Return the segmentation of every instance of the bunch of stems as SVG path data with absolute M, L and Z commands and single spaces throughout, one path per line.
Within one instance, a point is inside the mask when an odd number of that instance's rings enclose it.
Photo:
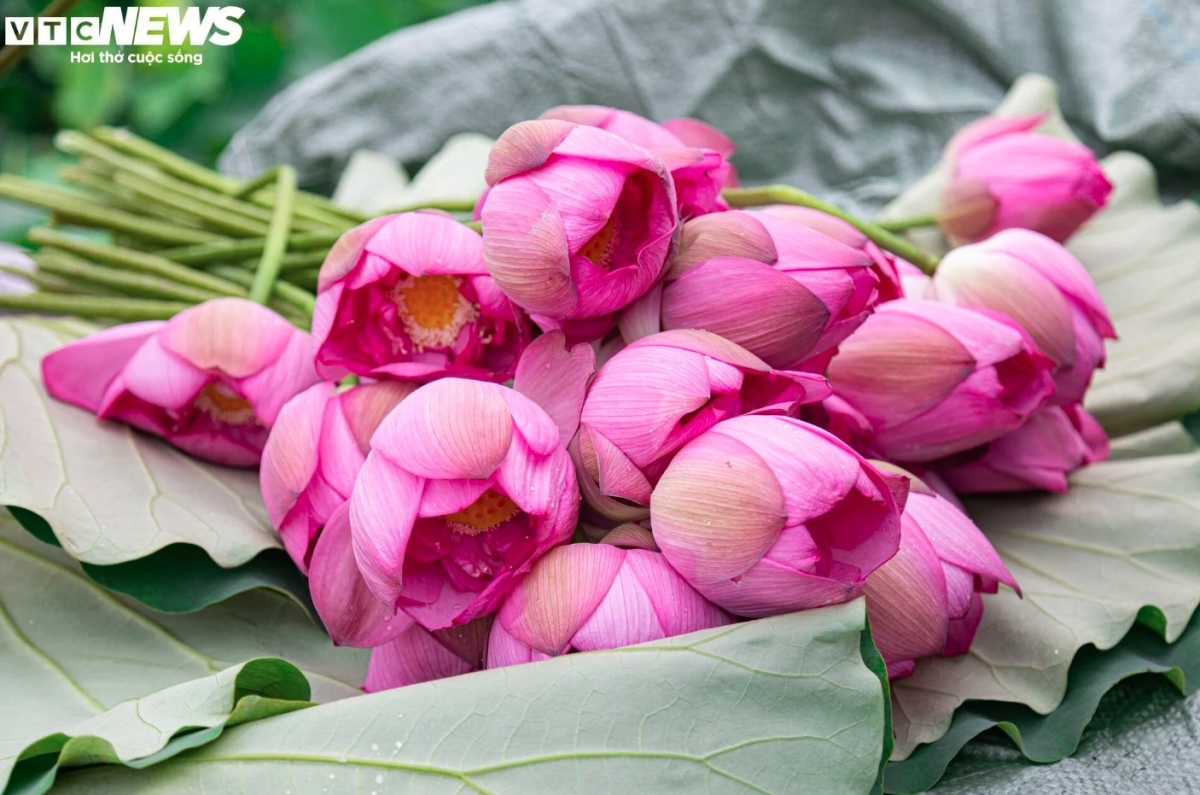
M 20 273 L 36 286 L 36 293 L 22 296 L 0 295 L 0 308 L 73 315 L 123 321 L 166 318 L 202 301 L 225 296 L 245 297 L 271 306 L 297 325 L 307 329 L 311 321 L 317 270 L 340 235 L 368 217 L 339 207 L 323 197 L 297 190 L 295 171 L 283 165 L 250 180 L 242 180 L 205 168 L 122 129 L 100 128 L 87 133 L 65 129 L 56 138 L 56 147 L 79 160 L 61 170 L 64 188 L 10 175 L 0 175 L 0 196 L 49 211 L 50 224 L 30 230 L 29 240 L 36 245 L 34 273 Z

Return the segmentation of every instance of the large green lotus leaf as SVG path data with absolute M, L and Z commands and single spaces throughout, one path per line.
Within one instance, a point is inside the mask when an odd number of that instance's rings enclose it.
M 984 597 L 985 613 L 969 654 L 920 661 L 912 677 L 893 683 L 895 759 L 905 759 L 917 746 L 937 740 L 949 730 L 954 711 L 969 699 L 1023 703 L 1041 715 L 1057 708 L 1067 692 L 1068 672 L 1077 652 L 1088 644 L 1104 651 L 1118 644 L 1139 617 L 1169 642 L 1178 639 L 1200 601 L 1200 452 L 1097 463 L 1073 473 L 1069 494 L 1011 496 L 969 499 L 967 509 L 995 546 L 1024 590 L 1024 600 L 1007 590 Z
M 1145 158 L 1128 152 L 1116 152 L 1101 163 L 1115 190 L 1108 206 L 1067 241 L 1067 246 L 1092 274 L 1113 317 L 1119 339 L 1108 344 L 1108 366 L 1097 373 L 1085 404 L 1111 434 L 1124 434 L 1176 419 L 1200 408 L 1200 279 L 1194 278 L 1200 266 L 1200 206 L 1188 199 L 1166 206 L 1159 200 L 1155 170 Z M 1048 113 L 1041 132 L 1075 140 L 1058 111 L 1057 90 L 1052 82 L 1041 76 L 1028 76 L 1018 81 L 995 113 L 1002 116 Z M 941 164 L 886 208 L 880 217 L 893 218 L 931 213 L 948 172 Z M 914 241 L 932 251 L 944 251 L 946 242 L 937 230 L 925 229 L 909 233 Z
M 60 544 L 71 556 L 86 564 L 89 575 L 158 609 L 176 612 L 193 610 L 258 586 L 291 594 L 300 604 L 308 603 L 304 578 L 291 565 L 265 515 L 255 472 L 214 466 L 191 458 L 159 440 L 116 423 L 99 421 L 86 411 L 50 398 L 41 383 L 39 362 L 46 353 L 95 329 L 78 321 L 0 317 L 0 505 L 12 506 L 24 526 L 43 540 Z
M 93 794 L 167 792 L 179 795 L 220 792 L 336 793 L 534 793 L 547 792 L 632 793 L 865 793 L 878 786 L 881 757 L 886 754 L 886 698 L 881 663 L 866 635 L 862 601 L 731 626 L 621 650 L 565 656 L 540 663 L 478 673 L 327 704 L 229 729 L 213 742 L 140 772 L 113 766 L 78 771 L 59 777 L 63 791 Z
M 956 711 L 948 732 L 935 742 L 918 747 L 906 760 L 889 763 L 885 773 L 884 791 L 896 795 L 925 792 L 941 778 L 950 762 L 969 741 L 988 729 L 998 727 L 1012 739 L 1026 758 L 1039 763 L 1055 762 L 1075 753 L 1085 729 L 1095 714 L 1103 696 L 1113 687 L 1129 677 L 1146 673 L 1160 673 L 1185 693 L 1195 692 L 1200 685 L 1200 613 L 1196 613 L 1180 639 L 1171 645 L 1148 627 L 1136 625 L 1117 646 L 1105 651 L 1089 646 L 1080 650 L 1070 668 L 1066 694 L 1059 706 L 1047 715 L 1040 715 L 1024 705 L 1000 702 L 968 702 Z
M 295 701 L 311 699 L 325 701 L 357 694 L 365 671 L 365 651 L 336 648 L 295 603 L 280 594 L 262 590 L 240 595 L 214 607 L 188 615 L 158 615 L 133 600 L 109 593 L 83 575 L 77 563 L 60 550 L 37 541 L 5 516 L 0 519 L 0 782 L 6 781 L 19 759 L 38 757 L 39 761 L 18 764 L 24 781 L 40 782 L 51 776 L 61 750 L 70 764 L 110 758 L 131 761 L 157 752 L 182 729 L 206 728 L 218 731 L 245 694 Z M 241 714 L 250 716 L 292 707 L 247 701 Z M 241 664 L 260 657 L 286 658 L 290 663 L 257 662 L 247 668 Z

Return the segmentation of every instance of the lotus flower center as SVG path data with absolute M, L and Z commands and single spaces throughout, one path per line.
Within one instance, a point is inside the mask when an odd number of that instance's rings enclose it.
M 463 278 L 449 275 L 431 275 L 427 276 L 407 276 L 397 283 L 390 295 L 397 307 L 406 332 L 419 351 L 428 348 L 450 348 L 455 345 L 460 331 L 467 324 L 475 321 L 479 315 L 479 308 L 463 296 L 460 290 Z
M 465 535 L 476 536 L 494 529 L 515 516 L 519 510 L 518 506 L 508 497 L 489 489 L 473 503 L 459 511 L 444 517 L 450 530 Z
M 225 385 L 219 382 L 213 382 L 205 386 L 192 402 L 195 407 L 215 420 L 224 424 L 237 426 L 257 423 L 258 419 L 254 408 L 250 402 L 235 393 Z
M 599 231 L 594 235 L 579 249 L 578 254 L 587 258 L 598 267 L 605 269 L 610 267 L 613 256 L 621 242 L 622 224 L 614 214 Z

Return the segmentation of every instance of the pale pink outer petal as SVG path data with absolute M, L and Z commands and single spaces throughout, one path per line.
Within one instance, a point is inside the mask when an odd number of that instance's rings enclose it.
M 497 620 L 493 624 L 488 643 L 486 668 L 490 669 L 550 659 L 551 655 L 536 651 L 518 640 L 505 629 L 501 621 Z
M 391 381 L 383 381 L 372 383 L 364 383 L 338 395 L 342 413 L 359 448 L 365 454 L 370 448 L 370 441 L 379 425 L 396 406 L 418 388 L 417 384 L 409 382 Z
M 618 326 L 622 339 L 628 344 L 662 331 L 661 318 L 661 310 L 663 285 L 660 281 L 650 288 L 645 294 L 628 305 L 618 316 Z
M 654 548 L 648 550 L 630 549 L 627 554 L 624 568 L 634 574 L 651 603 L 665 637 L 679 635 L 732 623 L 734 618 L 699 594 L 683 577 L 670 566 L 665 557 Z
M 367 387 L 356 386 L 345 392 L 336 395 L 326 406 L 319 441 L 319 451 L 318 472 L 322 480 L 344 498 L 348 498 L 370 445 L 360 445 L 355 437 L 346 412 L 347 403 L 342 400 L 348 395 Z
M 450 216 L 438 212 L 418 211 L 394 215 L 366 241 L 365 250 L 392 263 L 415 276 L 441 274 L 468 276 L 486 273 L 483 258 L 483 245 L 481 236 Z
M 793 366 L 808 356 L 817 344 L 830 319 L 829 309 L 810 289 L 769 265 L 742 258 L 712 258 L 692 268 L 664 288 L 662 303 L 662 324 L 665 329 L 703 329 L 729 339 L 778 369 Z
M 944 499 L 914 492 L 910 495 L 907 511 L 917 521 L 942 560 L 987 579 L 1003 583 L 1020 593 L 1019 586 L 991 544 L 976 525 L 961 511 Z
M 856 270 L 869 268 L 873 262 L 866 252 L 855 246 L 844 243 L 845 235 L 831 235 L 794 220 L 788 215 L 759 211 L 749 211 L 762 224 L 773 240 L 777 253 L 776 267 L 786 271 Z
M 315 367 L 321 377 L 330 380 L 339 380 L 350 372 L 342 365 L 328 363 L 322 353 L 322 347 L 332 331 L 341 299 L 345 289 L 344 283 L 338 282 L 318 293 L 313 315 L 311 339 L 310 343 Z
M 769 559 L 763 559 L 735 580 L 724 580 L 704 585 L 692 583 L 705 597 L 735 615 L 751 618 L 757 618 L 842 603 L 861 595 L 862 582 L 847 583 L 803 572 Z
M 263 451 L 260 473 L 260 487 L 269 518 L 277 529 L 281 527 L 284 519 L 317 472 L 320 437 L 327 402 L 333 397 L 335 385 L 322 382 L 293 397 L 281 410 Z
M 976 592 L 973 596 L 966 616 L 960 619 L 953 619 L 949 622 L 947 636 L 947 644 L 942 653 L 945 657 L 966 653 L 969 649 L 981 620 L 983 609 L 983 603 L 980 595 Z
M 165 325 L 165 321 L 143 321 L 118 326 L 97 332 L 85 338 L 71 342 L 46 355 L 41 364 L 42 378 L 48 392 L 53 396 L 94 412 L 98 409 L 109 386 L 142 345 Z
M 416 390 L 383 420 L 372 439 L 372 449 L 416 477 L 444 479 L 482 479 L 490 477 L 506 456 L 513 439 L 513 418 L 507 401 L 506 388 L 495 384 L 452 378 L 447 378 L 427 384 Z M 557 440 L 557 429 L 552 435 Z
M 907 298 L 888 302 L 877 307 L 876 314 L 896 314 L 908 318 L 920 319 L 937 326 L 953 336 L 959 343 L 965 347 L 980 366 L 995 364 L 1033 347 L 1024 331 L 1011 318 L 992 312 L 930 300 L 912 299 Z
M 689 269 L 709 259 L 717 257 L 734 257 L 772 264 L 779 258 L 774 242 L 761 222 L 751 213 L 739 210 L 727 212 L 714 213 L 690 219 L 682 225 L 679 245 L 665 277 L 668 282 L 675 280 Z
M 698 329 L 678 329 L 662 332 L 630 344 L 629 348 L 663 347 L 698 353 L 715 360 L 733 365 L 743 370 L 756 371 L 763 374 L 771 372 L 771 368 L 767 363 L 744 348 L 723 337 L 710 332 Z
M 318 277 L 318 299 L 327 292 L 333 283 L 342 279 L 358 265 L 367 243 L 379 228 L 387 224 L 393 216 L 382 216 L 367 221 L 344 233 L 335 243 L 326 257 Z M 315 338 L 323 339 L 326 335 L 317 333 L 317 324 L 314 320 L 313 329 Z
M 1022 116 L 1002 117 L 989 116 L 978 120 L 966 126 L 953 136 L 947 144 L 944 153 L 944 158 L 951 161 L 958 156 L 966 149 L 987 141 L 1014 133 L 1032 131 L 1046 119 L 1044 114 Z
M 482 496 L 492 486 L 491 479 L 475 480 L 430 479 L 425 481 L 418 515 L 422 518 L 439 517 L 455 513 L 466 508 Z
M 650 512 L 644 503 L 648 503 L 651 489 L 647 480 L 628 460 L 624 459 L 625 468 L 632 474 L 636 474 L 636 485 L 631 491 L 645 498 L 643 504 L 631 505 L 609 496 L 603 488 L 612 488 L 611 479 L 602 467 L 599 472 L 599 480 L 605 482 L 605 487 L 601 486 L 596 477 L 592 475 L 584 464 L 580 450 L 581 440 L 586 433 L 589 437 L 589 444 L 594 452 L 594 444 L 589 430 L 583 429 L 570 444 L 569 452 L 577 474 L 577 479 L 582 496 L 590 508 L 611 520 L 625 522 L 639 521 L 647 517 Z M 603 459 L 599 459 L 597 464 L 604 464 Z M 604 443 L 611 449 L 611 443 Z
M 538 338 L 526 348 L 517 364 L 513 388 L 540 406 L 559 427 L 561 444 L 565 446 L 576 433 L 589 380 L 595 369 L 595 353 L 590 345 L 580 343 L 569 349 L 565 343 L 565 335 L 560 331 L 552 331 Z
M 547 160 L 562 141 L 577 126 L 572 123 L 548 119 L 519 122 L 506 130 L 496 142 L 489 155 L 485 176 L 487 184 L 492 187 L 508 177 L 539 167 Z
M 647 170 L 658 174 L 668 189 L 672 206 L 675 199 L 668 172 L 662 162 L 647 148 L 595 127 L 585 126 L 577 126 L 571 129 L 554 151 L 556 155 L 571 156 L 588 159 L 623 164 Z
M 916 520 L 906 513 L 903 518 L 900 546 L 897 554 L 868 577 L 864 590 L 872 636 L 885 661 L 890 664 L 906 660 L 939 654 L 945 646 L 948 620 L 947 586 L 940 559 Z
M 725 159 L 732 157 L 736 151 L 736 146 L 732 140 L 718 129 L 698 119 L 687 117 L 682 117 L 664 121 L 661 126 L 680 140 L 685 146 L 706 148 L 714 150 L 721 154 Z
M 310 343 L 307 335 L 296 331 L 274 361 L 255 374 L 238 382 L 243 397 L 251 403 L 260 421 L 268 428 L 272 426 L 282 406 L 294 395 L 320 380 L 314 368 L 311 356 Z
M 530 312 L 559 317 L 569 315 L 579 302 L 579 295 L 572 278 L 570 255 L 563 219 L 543 190 L 525 178 L 515 178 L 493 187 L 481 212 L 484 254 L 487 270 L 502 290 L 518 305 Z
M 681 140 L 664 126 L 631 112 L 611 107 L 590 105 L 558 106 L 543 113 L 540 118 L 555 118 L 599 128 L 618 136 L 626 140 L 648 148 L 675 147 L 682 145 Z
M 531 399 L 513 389 L 496 385 L 497 393 L 505 402 L 510 413 L 515 431 L 513 438 L 523 441 L 531 453 L 537 456 L 549 456 L 563 448 L 560 428 L 546 411 Z
M 164 348 L 160 343 L 160 336 L 156 335 L 147 340 L 138 348 L 121 373 L 124 388 L 139 398 L 155 406 L 170 409 L 181 409 L 189 405 L 203 388 L 213 380 L 213 376 Z M 104 416 L 108 407 L 106 402 L 100 406 L 100 415 Z
M 585 455 L 589 452 L 595 456 L 596 480 L 599 490 L 603 494 L 631 501 L 642 506 L 649 502 L 651 485 L 645 475 L 617 446 L 598 431 L 584 424 L 579 435 L 581 453 Z M 624 517 L 622 510 L 615 514 L 607 509 L 614 506 L 592 503 L 589 496 L 589 503 L 611 518 L 620 518 L 634 519 L 633 515 Z M 582 469 L 577 466 L 582 482 L 591 482 L 590 467 L 586 466 Z M 585 471 L 590 476 L 584 477 Z M 586 460 L 580 463 L 587 464 Z
M 656 552 L 660 551 L 650 531 L 640 525 L 630 522 L 625 522 L 605 533 L 598 543 L 612 545 L 628 549 L 642 549 Z
M 297 335 L 307 342 L 306 335 L 269 308 L 245 299 L 229 297 L 210 300 L 182 312 L 168 321 L 159 336 L 163 347 L 199 369 L 218 370 L 235 379 L 246 378 L 262 370 L 277 360 Z
M 559 157 L 538 169 L 521 175 L 519 179 L 536 185 L 545 195 L 561 220 L 569 251 L 574 254 L 606 224 L 616 205 L 625 183 L 627 167 L 581 157 Z
M 412 619 L 395 610 L 393 604 L 380 601 L 368 586 L 358 568 L 353 547 L 349 504 L 344 504 L 332 514 L 318 540 L 312 558 L 309 575 L 311 593 L 317 611 L 335 644 L 369 648 L 388 643 L 413 625 Z
M 531 456 L 523 443 L 517 442 L 495 475 L 496 483 L 522 510 L 534 516 L 555 519 L 559 524 L 570 516 L 570 526 L 572 531 L 577 517 L 580 496 L 571 460 L 565 449 L 560 448 L 548 456 Z
M 389 642 L 373 649 L 368 665 L 364 691 L 371 693 L 468 673 L 475 669 L 436 640 L 429 631 L 415 623 L 409 625 L 407 630 Z
M 587 619 L 574 634 L 569 645 L 581 651 L 596 651 L 617 648 L 660 639 L 666 635 L 654 607 L 640 581 L 627 565 L 622 565 L 598 604 Z M 625 552 L 625 563 L 632 554 L 642 554 L 640 549 Z
M 623 550 L 607 545 L 575 544 L 553 548 L 535 564 L 530 572 L 513 590 L 500 608 L 496 623 L 522 643 L 546 655 L 557 655 L 566 651 L 571 639 L 597 607 L 608 592 L 627 553 Z
M 418 513 L 423 485 L 423 480 L 400 468 L 376 451 L 371 451 L 356 481 L 350 502 L 350 515 L 354 553 L 359 568 L 368 586 L 377 598 L 389 605 L 395 605 L 402 590 L 402 578 L 406 549 Z
M 976 592 L 976 577 L 971 573 L 952 564 L 942 562 L 940 566 L 946 583 L 947 611 L 949 620 L 961 619 L 966 616 L 969 611 Z

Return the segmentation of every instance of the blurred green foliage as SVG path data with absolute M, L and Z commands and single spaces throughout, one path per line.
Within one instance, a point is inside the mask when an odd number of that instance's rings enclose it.
M 2 171 L 51 180 L 64 159 L 52 149 L 52 136 L 58 128 L 89 128 L 100 124 L 121 125 L 210 166 L 234 132 L 251 119 L 274 94 L 292 81 L 395 30 L 465 8 L 488 0 L 219 0 L 202 3 L 179 0 L 81 0 L 71 16 L 99 16 L 105 6 L 189 6 L 235 5 L 244 9 L 241 38 L 235 45 L 183 48 L 202 56 L 201 64 L 132 64 L 70 63 L 71 51 L 99 52 L 104 48 L 37 47 L 14 71 L 0 77 L 0 167 Z M 0 239 L 17 240 L 38 214 L 7 205 L 0 209 Z M 40 12 L 48 0 L 0 0 L 3 16 L 33 16 Z M 164 55 L 180 48 L 162 47 Z

